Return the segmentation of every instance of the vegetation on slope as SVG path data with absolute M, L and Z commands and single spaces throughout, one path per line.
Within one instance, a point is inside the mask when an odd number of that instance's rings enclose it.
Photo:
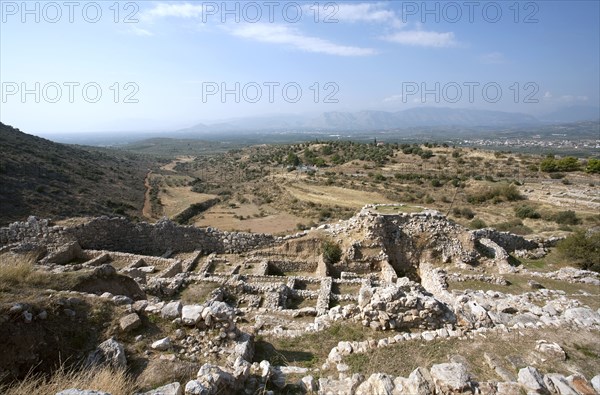
M 144 200 L 144 178 L 150 162 L 134 154 L 97 148 L 69 146 L 26 134 L 10 126 L 0 123 L 0 226 L 18 220 L 24 220 L 30 215 L 57 218 L 88 215 L 120 215 L 139 216 Z

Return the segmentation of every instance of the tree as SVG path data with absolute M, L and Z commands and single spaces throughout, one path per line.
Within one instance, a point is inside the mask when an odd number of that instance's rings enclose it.
M 336 243 L 332 241 L 328 240 L 323 240 L 321 247 L 323 252 L 322 253 L 323 259 L 325 263 L 332 264 L 339 262 L 341 258 L 342 252 L 341 247 Z
M 600 273 L 600 232 L 595 232 L 587 236 L 583 231 L 577 231 L 558 243 L 557 250 L 562 257 L 571 261 L 583 269 L 595 271 Z
M 550 157 L 546 157 L 540 164 L 540 170 L 544 172 L 553 172 L 558 171 L 557 165 L 555 159 Z
M 592 158 L 588 160 L 587 165 L 585 171 L 589 173 L 597 174 L 600 173 L 600 159 L 596 159 Z
M 291 166 L 297 166 L 300 164 L 300 160 L 298 156 L 294 153 L 293 152 L 289 152 L 286 159 L 286 163 Z
M 559 171 L 566 171 L 564 172 L 576 171 L 580 169 L 580 164 L 577 158 L 573 157 L 566 157 L 559 160 L 558 159 L 557 166 Z

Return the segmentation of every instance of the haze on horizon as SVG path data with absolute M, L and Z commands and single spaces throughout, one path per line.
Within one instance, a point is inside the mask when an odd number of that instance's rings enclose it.
M 372 110 L 395 111 L 424 106 L 483 109 L 541 115 L 569 106 L 598 107 L 600 79 L 600 3 L 595 1 L 509 2 L 428 2 L 425 9 L 422 2 L 212 2 L 208 1 L 98 2 L 18 2 L 0 1 L 0 43 L 1 121 L 31 133 L 177 129 L 226 119 L 287 114 L 310 116 L 324 112 Z

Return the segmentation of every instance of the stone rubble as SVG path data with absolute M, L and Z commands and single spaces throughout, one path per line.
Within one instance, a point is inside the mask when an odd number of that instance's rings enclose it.
M 119 330 L 146 343 L 146 354 L 171 361 L 180 360 L 202 363 L 196 378 L 185 383 L 172 383 L 140 395 L 169 395 L 235 393 L 266 393 L 284 390 L 288 376 L 303 376 L 295 386 L 306 393 L 333 394 L 515 394 L 520 392 L 563 395 L 599 392 L 600 374 L 588 381 L 582 375 L 543 374 L 532 365 L 513 371 L 505 368 L 494 354 L 485 353 L 481 356 L 503 382 L 474 382 L 466 365 L 458 359 L 415 369 L 407 378 L 378 373 L 350 375 L 346 357 L 412 340 L 427 342 L 448 338 L 467 340 L 488 334 L 508 334 L 531 328 L 582 328 L 592 331 L 600 331 L 600 314 L 560 291 L 545 288 L 538 282 L 547 279 L 600 286 L 600 276 L 593 272 L 567 268 L 544 274 L 509 265 L 509 254 L 541 258 L 556 240 L 532 240 L 487 228 L 471 232 L 435 211 L 383 215 L 377 212 L 379 205 L 370 205 L 348 220 L 283 237 L 180 226 L 164 219 L 155 224 L 133 223 L 122 218 L 99 217 L 73 227 L 51 226 L 49 221 L 33 218 L 0 229 L 0 249 L 6 252 L 35 251 L 43 268 L 54 273 L 81 271 L 105 280 L 122 274 L 137 284 L 143 295 L 85 294 L 112 303 L 122 314 L 118 321 Z M 361 341 L 341 340 L 331 349 L 324 365 L 314 371 L 296 366 L 273 366 L 267 361 L 254 362 L 254 335 L 293 337 L 322 330 L 336 322 L 353 322 L 390 335 Z M 336 240 L 350 240 L 339 263 L 326 263 L 321 259 L 308 262 L 268 254 L 267 249 L 286 248 L 311 236 L 313 231 Z M 476 281 L 502 286 L 509 284 L 504 275 L 532 275 L 531 291 L 516 295 L 494 291 L 449 291 L 448 282 Z M 123 345 L 109 338 L 87 357 L 87 363 L 128 367 Z M 167 336 L 156 340 L 136 331 L 143 326 L 141 318 L 166 320 L 176 328 Z M 8 313 L 25 324 L 47 319 L 49 314 L 22 303 L 14 303 Z M 564 361 L 568 356 L 558 343 L 539 340 L 534 348 L 541 362 L 552 360 Z M 196 286 L 215 286 L 205 302 L 188 303 L 178 299 L 181 291 Z M 76 299 L 63 303 L 61 311 L 65 316 L 76 316 Z M 440 266 L 451 265 L 465 270 L 449 274 Z M 482 274 L 476 270 L 481 267 L 492 268 L 498 275 Z M 243 259 L 231 261 L 222 254 L 243 254 Z M 68 390 L 74 395 L 93 395 L 90 391 Z M 337 371 L 338 377 L 322 375 Z

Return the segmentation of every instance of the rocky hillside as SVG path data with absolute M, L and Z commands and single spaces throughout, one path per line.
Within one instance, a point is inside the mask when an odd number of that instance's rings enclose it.
M 112 214 L 137 216 L 143 206 L 145 186 L 144 179 L 149 163 L 140 157 L 132 154 L 96 148 L 64 145 L 24 133 L 13 127 L 0 123 L 0 224 L 6 224 L 12 221 L 25 219 L 33 213 L 46 217 L 58 218 L 73 216 Z

